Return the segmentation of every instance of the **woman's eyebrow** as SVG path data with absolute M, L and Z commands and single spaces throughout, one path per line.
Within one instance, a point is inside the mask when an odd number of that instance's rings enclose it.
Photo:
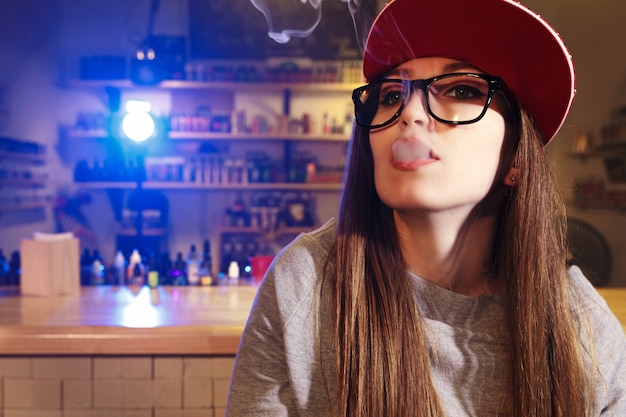
M 444 72 L 452 72 L 462 70 L 467 70 L 479 72 L 483 72 L 477 68 L 467 63 L 463 62 L 455 62 L 447 64 L 444 67 Z
M 408 71 L 404 69 L 393 69 L 393 70 L 386 74 L 384 78 L 390 78 L 397 77 L 401 75 L 405 75 L 408 74 Z
M 476 72 L 481 73 L 484 72 L 475 67 L 467 63 L 463 62 L 453 62 L 445 65 L 442 70 L 441 74 L 450 73 L 462 70 Z M 384 78 L 391 78 L 404 76 L 405 77 L 410 77 L 410 71 L 405 68 L 395 68 L 386 74 Z

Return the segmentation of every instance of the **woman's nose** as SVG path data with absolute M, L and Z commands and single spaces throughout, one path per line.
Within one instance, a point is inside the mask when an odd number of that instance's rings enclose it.
M 400 120 L 406 124 L 419 123 L 427 123 L 430 118 L 425 94 L 422 90 L 416 89 L 411 94 L 400 115 Z

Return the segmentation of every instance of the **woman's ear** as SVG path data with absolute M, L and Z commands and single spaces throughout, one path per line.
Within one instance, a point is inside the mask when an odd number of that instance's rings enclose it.
M 503 180 L 504 184 L 508 186 L 514 186 L 517 184 L 518 178 L 518 172 L 517 168 L 513 167 L 512 166 L 506 174 Z

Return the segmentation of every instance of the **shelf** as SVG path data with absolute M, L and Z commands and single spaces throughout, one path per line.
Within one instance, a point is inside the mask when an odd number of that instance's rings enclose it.
M 4 212 L 15 211 L 42 209 L 49 207 L 51 203 L 45 202 L 38 202 L 36 203 L 19 203 L 7 205 L 0 205 L 0 213 Z
M 39 187 L 43 187 L 47 184 L 45 180 L 40 180 L 18 179 L 0 179 L 0 187 L 31 187 L 35 186 Z
M 76 182 L 75 187 L 94 190 L 133 190 L 138 189 L 167 191 L 169 195 L 180 192 L 230 192 L 244 194 L 270 194 L 274 191 L 303 192 L 339 194 L 343 188 L 343 169 L 337 173 L 335 166 L 345 164 L 341 154 L 335 153 L 329 158 L 320 155 L 325 149 L 341 150 L 345 156 L 345 146 L 350 140 L 350 132 L 342 133 L 322 134 L 327 131 L 338 132 L 342 130 L 324 129 L 319 125 L 307 124 L 312 128 L 307 130 L 304 115 L 301 123 L 292 123 L 292 118 L 280 117 L 274 120 L 277 115 L 291 114 L 291 100 L 295 98 L 297 112 L 318 111 L 322 122 L 322 112 L 342 114 L 336 120 L 342 120 L 348 103 L 341 103 L 341 109 L 325 105 L 327 98 L 350 102 L 352 90 L 361 85 L 354 83 L 243 82 L 209 82 L 170 80 L 149 86 L 134 85 L 130 80 L 72 80 L 62 87 L 86 90 L 90 93 L 107 93 L 109 99 L 118 97 L 121 91 L 133 91 L 140 95 L 145 92 L 163 91 L 159 96 L 169 96 L 174 123 L 170 124 L 165 116 L 162 120 L 168 127 L 190 129 L 201 126 L 205 131 L 190 131 L 172 130 L 167 132 L 168 151 L 182 158 L 175 161 L 160 161 L 158 154 L 146 169 L 146 178 L 155 179 L 171 178 L 205 180 L 214 179 L 253 178 L 308 179 L 312 182 L 219 183 L 170 181 L 133 181 L 131 176 L 96 176 L 90 178 L 132 179 L 128 181 Z M 207 165 L 196 164 L 200 143 L 213 141 L 216 157 L 235 158 L 238 170 L 241 166 L 240 148 L 252 148 L 260 154 L 267 148 L 266 154 L 272 163 L 280 163 L 279 170 L 286 163 L 310 152 L 319 160 L 330 159 L 316 176 L 304 176 L 302 171 L 281 173 L 280 177 L 274 176 L 274 171 L 261 175 L 223 176 L 218 177 L 197 175 L 200 168 L 205 169 Z M 239 261 L 239 256 L 254 244 L 259 251 L 266 249 L 273 251 L 283 246 L 300 233 L 311 230 L 315 227 L 283 227 L 287 224 L 302 224 L 306 222 L 289 222 L 260 218 L 254 224 L 280 223 L 279 228 L 221 228 L 214 265 L 224 272 L 225 266 L 221 255 L 225 239 L 232 239 L 236 246 L 245 245 L 244 251 L 228 253 Z M 200 99 L 211 103 L 219 101 L 220 115 L 236 114 L 240 119 L 234 118 L 229 125 L 213 118 L 213 124 L 202 123 L 190 124 L 184 119 L 180 124 L 175 115 L 193 114 Z M 106 125 L 77 123 L 77 126 L 64 126 L 62 133 L 70 142 L 90 144 L 112 137 Z M 240 110 L 246 110 L 246 102 L 263 102 L 261 123 L 249 125 Z M 160 164 L 169 164 L 177 171 L 175 176 L 162 175 L 161 171 L 148 170 Z M 121 236 L 136 236 L 136 231 L 131 227 L 117 232 Z M 300 101 L 309 97 L 315 98 L 303 111 Z M 195 166 L 196 177 L 192 176 L 188 166 Z M 231 165 L 224 159 L 224 167 L 228 173 Z M 220 132 L 207 130 L 227 130 L 228 125 L 234 132 Z M 276 108 L 278 99 L 282 100 L 282 111 Z M 102 129 L 82 129 L 81 126 L 97 127 Z M 314 114 L 308 119 L 318 121 L 318 115 Z M 265 131 L 269 133 L 247 133 L 253 131 Z M 259 106 L 251 105 L 250 111 L 254 110 Z M 148 235 L 147 229 L 143 229 L 142 235 Z M 306 213 L 314 219 L 315 213 Z M 310 133 L 285 133 L 289 131 Z M 184 166 L 182 173 L 178 169 Z
M 261 140 L 265 141 L 270 140 L 310 141 L 348 142 L 351 138 L 343 134 L 293 134 L 283 133 L 279 134 L 275 133 L 257 134 L 245 134 L 206 132 L 191 132 L 173 131 L 168 133 L 169 138 L 175 140 L 185 140 L 183 139 L 200 140 L 248 141 Z
M 137 188 L 137 183 L 133 182 L 76 182 L 75 180 L 74 184 L 78 187 L 86 189 L 133 189 Z
M 294 92 L 306 92 L 310 93 L 315 92 L 325 93 L 332 92 L 350 92 L 362 84 L 352 83 L 316 83 L 260 82 L 209 82 L 178 80 L 167 80 L 151 86 L 145 86 L 133 84 L 130 80 L 70 80 L 65 83 L 64 87 L 78 89 L 100 89 L 108 87 L 123 89 L 131 89 L 138 90 L 142 89 L 181 90 L 185 89 L 204 90 L 223 90 L 253 92 L 275 92 L 285 90 L 290 90 Z
M 278 134 L 274 133 L 258 134 L 244 134 L 213 132 L 205 132 L 191 131 L 187 132 L 181 131 L 172 131 L 168 133 L 168 138 L 172 140 L 232 141 L 266 141 L 270 140 L 283 141 L 287 140 L 294 141 L 348 142 L 351 138 L 343 134 L 289 134 L 285 133 Z M 109 137 L 109 132 L 102 130 L 90 130 L 73 129 L 71 128 L 67 130 L 67 137 L 75 139 L 104 139 Z
M 286 190 L 319 191 L 338 191 L 343 188 L 343 184 L 339 183 L 261 183 L 235 184 L 203 184 L 180 182 L 146 182 L 141 184 L 144 189 L 196 190 Z M 76 182 L 77 186 L 86 189 L 133 189 L 137 188 L 137 184 L 133 182 Z
M 141 232 L 143 237 L 154 236 L 162 236 L 166 234 L 166 230 L 163 228 L 142 228 Z M 134 228 L 122 228 L 117 231 L 117 235 L 122 236 L 137 236 L 137 230 Z
M 88 130 L 76 128 L 68 128 L 66 131 L 66 135 L 68 138 L 85 139 L 104 139 L 110 136 L 109 132 L 103 129 L 98 129 Z
M 275 231 L 262 228 L 258 227 L 230 227 L 224 226 L 219 228 L 219 233 L 224 234 L 271 234 L 275 235 L 290 234 L 297 234 L 310 231 L 315 228 L 315 226 L 307 227 L 281 227 Z
M 615 143 L 596 146 L 592 148 L 586 152 L 571 152 L 570 155 L 574 157 L 584 159 L 584 158 L 593 157 L 621 156 L 626 155 L 626 142 L 615 142 Z
M 14 152 L 4 151 L 0 151 L 0 159 L 7 158 L 14 160 L 28 161 L 35 162 L 45 162 L 47 157 L 43 154 L 28 153 Z
M 588 209 L 595 210 L 609 210 L 626 211 L 626 201 L 622 202 L 596 201 L 591 200 L 587 201 L 581 200 L 575 200 L 571 203 L 577 207 L 584 210 Z
M 350 92 L 361 85 L 353 83 L 329 83 L 285 82 L 208 82 L 177 80 L 168 80 L 160 83 L 158 87 L 164 89 L 196 89 L 219 90 L 233 90 L 255 92 L 266 92 L 279 91 L 287 89 L 296 92 L 320 92 L 324 93 L 329 92 Z
M 259 183 L 237 184 L 199 184 L 187 183 L 157 182 L 146 182 L 142 186 L 147 189 L 203 189 L 226 190 L 300 190 L 323 191 L 325 190 L 332 191 L 342 190 L 344 184 L 336 183 Z

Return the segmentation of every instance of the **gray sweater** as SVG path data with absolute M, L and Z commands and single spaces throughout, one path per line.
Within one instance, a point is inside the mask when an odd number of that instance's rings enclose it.
M 335 362 L 331 347 L 332 327 L 329 323 L 330 293 L 320 291 L 319 283 L 325 260 L 334 237 L 336 222 L 331 221 L 316 231 L 301 235 L 278 255 L 260 286 L 241 341 L 232 378 L 226 413 L 228 417 L 251 416 L 301 416 L 312 417 L 331 416 L 331 405 L 338 390 L 333 381 L 330 365 Z M 468 297 L 446 290 L 414 275 L 419 307 L 425 318 L 427 336 L 436 358 L 432 365 L 433 380 L 448 417 L 497 417 L 505 415 L 507 402 L 508 370 L 507 331 L 504 320 L 504 309 L 495 296 Z M 591 351 L 590 342 L 593 338 L 599 374 L 597 379 L 594 416 L 626 417 L 626 338 L 620 324 L 599 295 L 576 266 L 568 271 L 584 300 L 576 309 L 588 311 L 593 337 L 581 330 L 581 342 L 586 351 Z

